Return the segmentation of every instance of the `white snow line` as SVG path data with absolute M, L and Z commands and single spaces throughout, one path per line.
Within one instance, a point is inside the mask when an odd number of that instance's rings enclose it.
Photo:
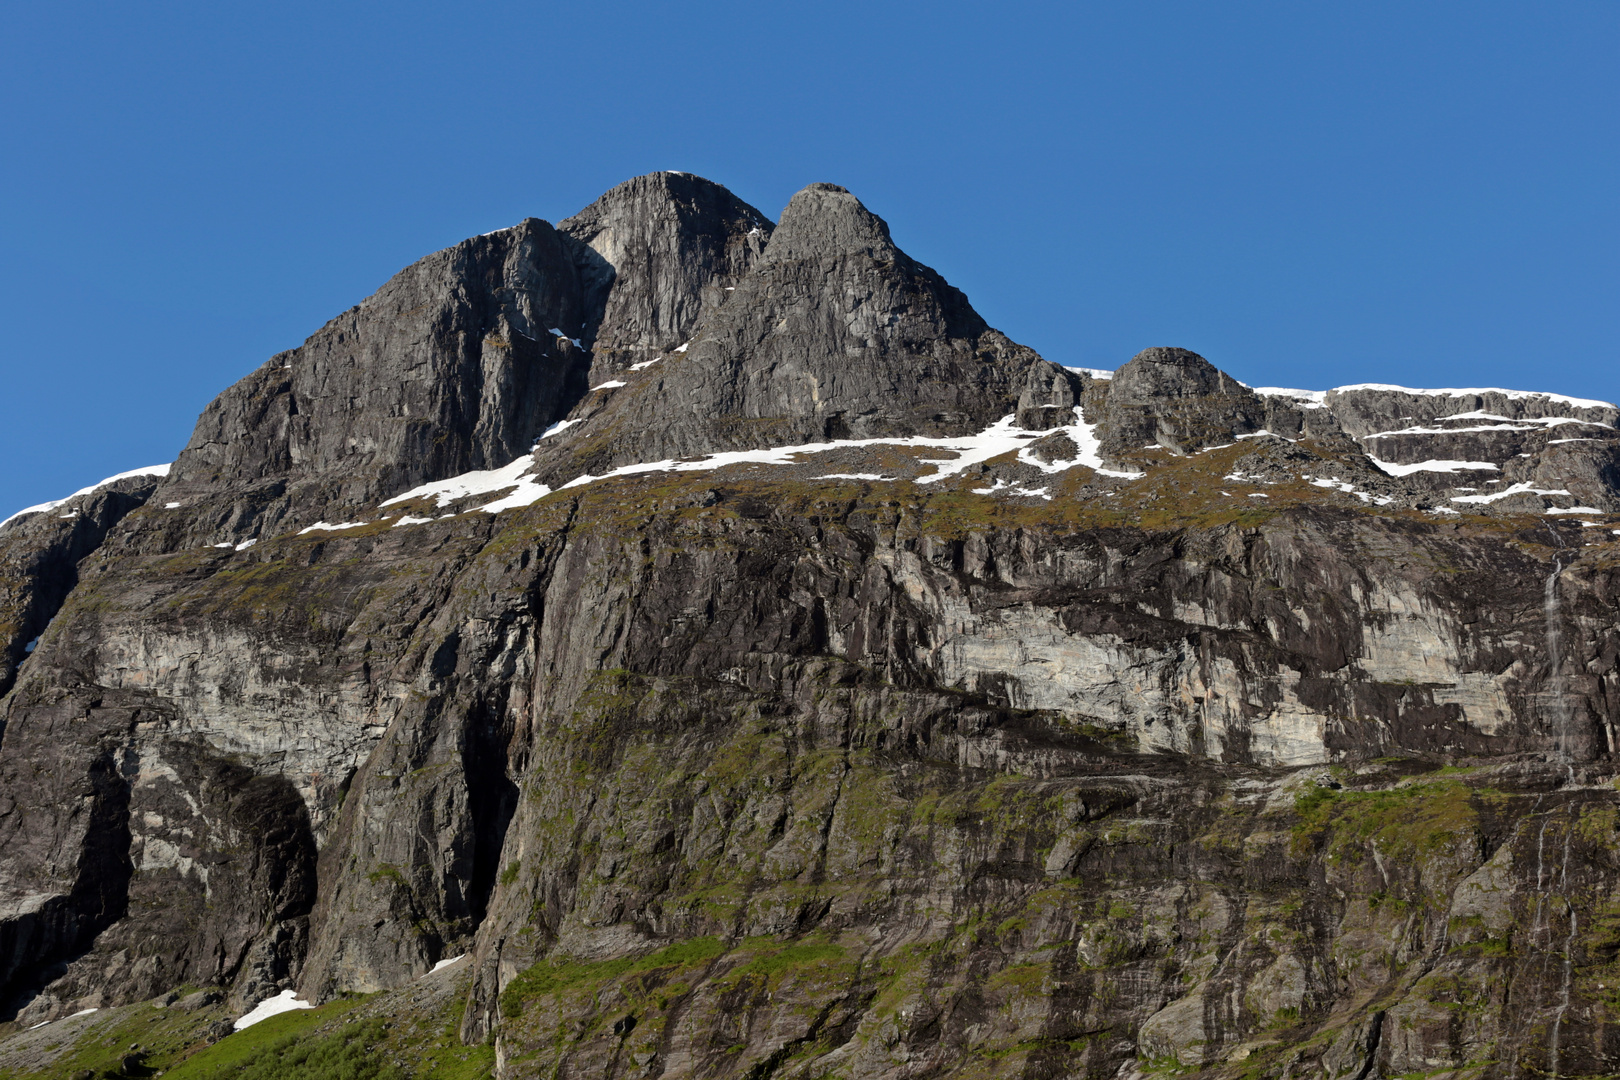
M 1310 409 L 1317 409 L 1324 408 L 1327 391 L 1317 391 L 1276 387 L 1254 387 L 1252 392 L 1262 396 L 1290 398 L 1302 403 L 1302 407 Z
M 627 385 L 624 381 L 616 380 L 612 380 L 591 388 L 591 392 L 623 387 Z
M 467 954 L 463 953 L 456 956 L 438 961 L 426 975 L 434 974 L 447 968 L 457 963 L 466 957 Z
M 1295 443 L 1300 440 L 1292 439 L 1273 433 L 1266 429 L 1261 429 L 1253 433 L 1241 434 L 1235 437 L 1239 440 L 1261 438 L 1267 437 L 1276 438 L 1289 443 Z
M 236 551 L 243 551 L 249 549 L 257 543 L 257 539 L 255 537 L 234 545 Z
M 676 347 L 673 351 L 677 353 L 685 353 L 688 349 L 691 343 L 689 342 Z
M 238 1032 L 278 1014 L 290 1011 L 316 1008 L 313 1003 L 297 1000 L 296 991 L 288 989 L 273 997 L 259 1002 L 254 1008 L 234 1022 L 233 1029 Z
M 436 519 L 430 518 L 420 518 L 409 515 L 405 515 L 396 521 L 393 527 L 397 527 L 430 523 Z
M 1006 493 L 1031 497 L 1039 497 L 1050 502 L 1052 498 L 1046 487 L 1031 489 L 1019 484 L 1010 483 L 1002 479 L 997 479 L 990 487 L 970 489 L 976 494 L 987 495 L 1005 491 Z
M 1441 435 L 1463 433 L 1475 433 L 1493 431 L 1531 431 L 1536 429 L 1533 425 L 1513 423 L 1507 423 L 1454 428 L 1416 427 L 1368 434 L 1359 438 L 1366 440 L 1397 436 L 1418 435 Z
M 1108 381 L 1114 377 L 1115 371 L 1107 369 L 1100 369 L 1076 366 L 1062 365 L 1067 370 L 1083 374 L 1102 381 Z
M 1453 496 L 1449 501 L 1479 504 L 1490 503 L 1516 494 L 1529 493 L 1539 496 L 1567 496 L 1571 494 L 1567 489 L 1534 489 L 1529 482 L 1519 482 L 1497 492 L 1479 495 Z
M 1334 388 L 1326 393 L 1337 394 L 1358 391 L 1376 391 L 1400 393 L 1416 396 L 1445 397 L 1474 396 L 1498 394 L 1510 400 L 1544 399 L 1580 408 L 1617 408 L 1613 403 L 1591 399 L 1583 399 L 1552 393 L 1512 390 L 1500 388 L 1464 388 L 1418 389 L 1389 384 L 1366 383 L 1342 386 Z
M 649 360 L 630 365 L 628 370 L 633 371 L 639 371 L 651 366 L 661 361 L 664 357 L 660 356 Z
M 68 1020 L 94 1013 L 99 1011 L 99 1007 L 92 1007 L 74 1013 L 59 1019 Z M 34 1030 L 57 1021 L 46 1020 L 34 1025 L 25 1030 Z
M 373 523 L 367 522 L 329 523 L 318 521 L 310 526 L 300 530 L 298 535 L 303 535 L 315 531 L 337 531 L 363 527 Z M 215 546 L 234 546 L 228 544 Z
M 1550 508 L 1545 511 L 1546 514 L 1552 515 L 1596 514 L 1600 515 L 1604 513 L 1601 509 L 1590 507 L 1579 506 L 1570 508 Z
M 180 507 L 181 503 L 177 501 L 165 503 L 164 506 L 165 509 L 174 509 Z
M 959 457 L 947 460 L 924 459 L 939 468 L 914 482 L 925 485 L 964 471 L 973 465 L 1007 453 L 1017 452 L 1018 460 L 1052 474 L 1083 464 L 1102 475 L 1126 479 L 1140 479 L 1145 473 L 1113 470 L 1103 467 L 1094 426 L 1082 422 L 1045 432 L 1026 432 L 1014 428 L 1015 416 L 1007 415 L 983 431 L 966 436 L 944 437 L 919 436 L 832 441 L 753 450 L 721 452 L 693 460 L 670 459 L 626 465 L 601 475 L 585 474 L 571 479 L 556 490 L 566 490 L 617 477 L 664 471 L 682 472 L 707 471 L 739 464 L 770 465 L 797 464 L 799 455 L 881 445 L 956 451 Z M 475 509 L 493 513 L 532 504 L 555 490 L 526 475 L 534 463 L 526 454 L 501 469 L 474 472 L 425 484 L 384 501 L 384 507 L 412 499 L 432 497 L 441 509 L 459 498 L 514 488 L 508 495 Z M 1027 440 L 1057 433 L 1069 435 L 1080 451 L 1075 459 L 1054 463 L 1040 462 L 1029 455 Z
M 163 464 L 134 469 L 110 476 L 96 483 L 80 489 L 63 498 L 25 508 L 0 521 L 0 528 L 18 518 L 28 514 L 48 512 L 77 497 L 89 494 L 107 485 L 120 480 L 141 476 L 167 476 L 172 464 Z
M 1369 455 L 1369 460 L 1382 471 L 1391 476 L 1401 477 L 1420 472 L 1440 472 L 1453 473 L 1466 470 L 1499 471 L 1499 466 L 1491 462 L 1444 460 L 1435 459 L 1409 464 L 1390 463 Z

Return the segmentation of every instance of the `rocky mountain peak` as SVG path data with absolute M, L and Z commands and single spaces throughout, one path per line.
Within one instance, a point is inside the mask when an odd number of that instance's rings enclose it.
M 1062 381 L 1063 371 L 989 328 L 957 289 L 894 246 L 887 225 L 841 186 L 817 183 L 795 194 L 760 259 L 728 289 L 725 303 L 707 309 L 688 342 L 605 383 L 569 419 L 579 425 L 542 444 L 540 476 L 550 484 L 651 459 L 839 439 L 922 434 L 967 434 L 1017 410 L 1033 365 Z
M 1610 404 L 1510 389 L 1249 388 L 1189 349 L 1148 348 L 1115 371 L 1059 368 L 986 325 L 959 290 L 896 247 L 887 225 L 844 188 L 818 183 L 793 196 L 778 226 L 709 180 L 664 172 L 628 181 L 556 227 L 534 218 L 430 255 L 220 396 L 175 465 L 137 470 L 0 521 L 0 1077 L 227 1075 L 247 1049 L 363 1053 L 412 1077 L 788 1080 L 837 1076 L 1312 1077 L 1620 1075 L 1614 898 L 1620 890 L 1620 413 Z M 296 994 L 318 1009 L 257 1044 L 230 1031 Z
M 655 172 L 618 185 L 577 214 L 559 223 L 559 230 L 583 245 L 576 255 L 586 315 L 582 341 L 593 353 L 591 380 L 593 385 L 689 339 L 705 310 L 725 300 L 725 290 L 743 276 L 762 253 L 775 228 L 767 217 L 717 183 L 682 172 Z
M 1105 426 L 1100 434 L 1105 447 L 1116 454 L 1158 444 L 1183 455 L 1261 429 L 1266 410 L 1256 394 L 1193 351 L 1171 347 L 1154 347 L 1143 350 L 1120 368 L 1108 384 Z
M 817 183 L 808 186 L 794 195 L 783 212 L 767 258 L 772 262 L 834 256 L 861 255 L 873 260 L 891 260 L 902 256 L 892 241 L 887 223 L 867 209 L 856 196 L 843 187 L 828 183 Z

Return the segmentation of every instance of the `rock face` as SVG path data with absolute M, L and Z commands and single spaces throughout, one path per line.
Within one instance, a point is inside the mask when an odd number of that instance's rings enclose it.
M 612 380 L 632 365 L 671 351 L 691 338 L 704 312 L 716 307 L 759 258 L 774 228 L 765 216 L 718 185 L 684 173 L 664 172 L 636 178 L 613 189 L 586 209 L 559 224 L 559 230 L 588 249 L 576 256 L 584 289 L 586 345 L 592 352 L 591 386 Z
M 960 293 L 897 248 L 881 220 L 833 184 L 800 191 L 776 225 L 707 180 L 663 173 L 626 183 L 556 229 L 537 220 L 439 252 L 220 397 L 167 478 L 124 481 L 0 525 L 10 686 L 0 705 L 0 989 L 11 1025 L 0 1060 L 42 1075 L 114 1027 L 76 1019 L 49 1045 L 22 1028 L 212 987 L 233 1015 L 285 989 L 397 1022 L 348 1034 L 426 1077 L 445 1017 L 419 1029 L 412 1009 L 450 1000 L 456 1035 L 505 1077 L 1149 1076 L 1607 1075 L 1620 1066 L 1614 902 L 1620 886 L 1620 577 L 1613 407 L 1542 395 L 1352 387 L 1324 394 L 1246 387 L 1188 350 L 1147 349 L 1111 376 L 1060 369 L 985 325 Z M 197 1040 L 135 1058 L 128 1075 L 173 1067 Z
M 1109 384 L 1104 424 L 1104 447 L 1117 453 L 1156 444 L 1183 455 L 1231 440 L 1233 436 L 1261 430 L 1265 409 L 1256 393 L 1219 371 L 1200 355 L 1180 348 L 1150 348 L 1142 351 L 1118 371 Z
M 793 197 L 757 263 L 692 330 L 693 337 L 623 386 L 609 386 L 587 403 L 580 428 L 542 449 L 542 476 L 561 480 L 647 460 L 829 440 L 917 434 L 967 434 L 1014 410 L 1031 379 L 1070 393 L 1063 372 L 986 326 L 960 292 L 895 247 L 886 225 L 841 186 L 815 183 Z

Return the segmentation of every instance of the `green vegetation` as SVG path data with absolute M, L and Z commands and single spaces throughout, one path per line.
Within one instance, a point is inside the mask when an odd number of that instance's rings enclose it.
M 1295 808 L 1300 820 L 1291 833 L 1291 851 L 1298 857 L 1320 848 L 1331 863 L 1358 863 L 1375 846 L 1382 857 L 1403 860 L 1443 850 L 1476 833 L 1478 819 L 1475 798 L 1500 798 L 1495 792 L 1474 789 L 1453 777 L 1411 782 L 1392 788 L 1368 791 L 1342 790 L 1311 784 L 1296 799 Z
M 406 1074 L 377 1049 L 387 1036 L 387 1025 L 378 1018 L 347 1024 L 332 1034 L 313 1038 L 303 1037 L 299 1031 L 286 1032 L 283 1024 L 252 1039 L 243 1038 L 272 1023 L 279 1016 L 231 1036 L 165 1074 L 175 1080 L 301 1080 L 405 1080 Z
M 594 989 L 612 980 L 665 969 L 675 970 L 704 965 L 723 954 L 727 947 L 716 937 L 701 937 L 675 944 L 640 958 L 624 958 L 602 961 L 578 961 L 567 958 L 550 959 L 534 965 L 516 977 L 501 995 L 500 1002 L 503 1015 L 512 1018 L 521 1017 L 528 1002 L 543 996 L 577 990 Z

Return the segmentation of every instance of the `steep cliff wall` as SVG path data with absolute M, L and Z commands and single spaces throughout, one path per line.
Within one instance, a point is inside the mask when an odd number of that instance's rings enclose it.
M 308 1037 L 366 1039 L 435 1076 L 445 1013 L 500 1076 L 1324 1075 L 1591 1075 L 1617 1068 L 1620 658 L 1620 547 L 1601 468 L 1582 473 L 1595 495 L 1477 499 L 1368 450 L 1397 425 L 1464 428 L 1456 451 L 1554 469 L 1569 445 L 1596 461 L 1615 446 L 1613 407 L 1528 396 L 1348 389 L 1325 395 L 1247 388 L 1186 349 L 1147 349 L 1111 379 L 1057 368 L 987 327 L 957 291 L 895 248 L 886 226 L 844 190 L 820 184 L 797 196 L 777 228 L 707 181 L 662 175 L 627 183 L 557 230 L 535 220 L 433 256 L 211 405 L 170 477 L 80 513 L 100 523 L 74 548 L 45 512 L 0 527 L 15 588 L 62 594 L 28 608 L 37 642 L 0 708 L 0 988 L 17 1035 L 0 1042 L 0 1070 L 43 1076 L 73 1060 L 21 1030 L 97 1006 L 110 1018 L 60 1028 L 82 1042 L 180 987 L 218 986 L 232 1015 L 287 988 L 325 1005 L 297 1022 Z M 401 435 L 423 416 L 449 433 L 443 441 Z M 396 1026 L 348 1029 L 357 1007 Z M 168 1069 L 190 1046 L 129 1066 Z M 1583 443 L 1535 439 L 1579 424 Z

